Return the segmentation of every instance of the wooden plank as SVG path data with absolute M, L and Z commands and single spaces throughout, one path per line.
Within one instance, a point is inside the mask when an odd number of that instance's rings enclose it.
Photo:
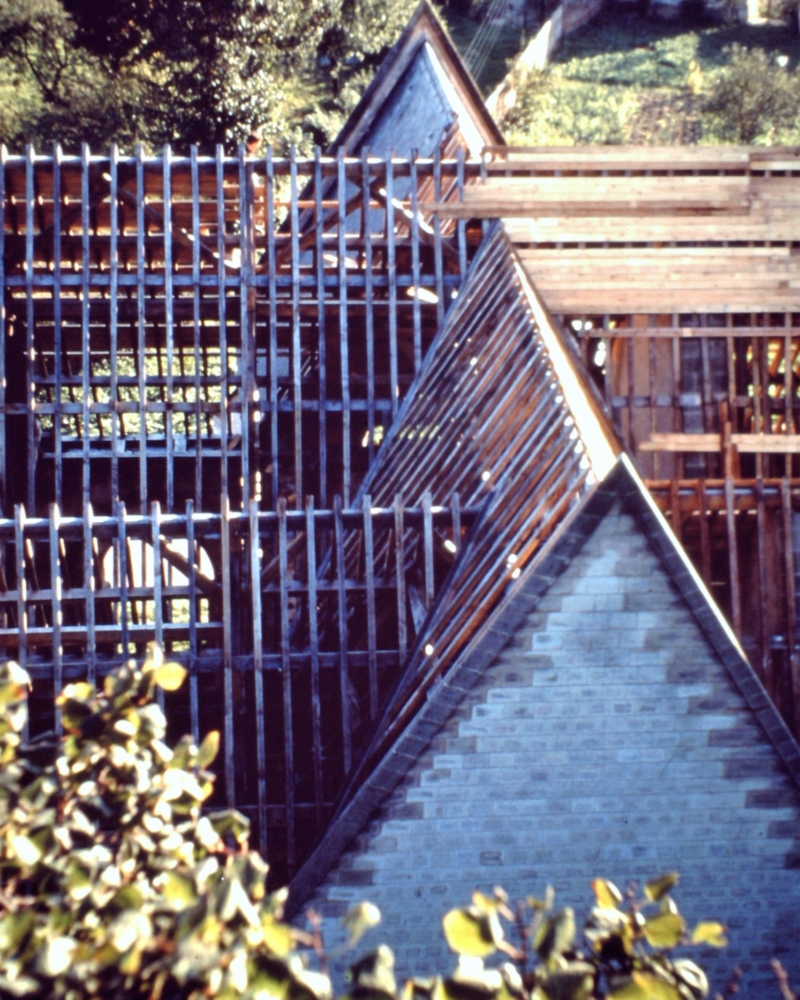
M 258 810 L 258 848 L 263 858 L 268 858 L 267 795 L 265 713 L 263 670 L 262 604 L 261 598 L 260 557 L 261 545 L 258 518 L 258 502 L 253 498 L 250 502 L 249 515 L 250 585 L 251 595 L 252 637 L 255 705 L 256 711 L 256 755 Z
M 295 506 L 302 510 L 303 496 L 302 404 L 302 363 L 301 340 L 300 284 L 299 214 L 295 203 L 290 215 L 291 234 L 292 312 L 292 367 L 293 387 L 292 394 L 294 429 L 294 480 Z M 292 145 L 291 154 L 291 188 L 293 204 L 297 201 L 297 166 L 295 149 Z
M 4 344 L 7 334 L 5 267 L 5 256 L 6 252 L 5 239 L 6 217 L 6 166 L 7 150 L 4 144 L 0 144 L 0 288 L 4 291 L 0 300 L 0 331 Z M 7 455 L 6 448 L 6 417 L 5 413 L 7 384 L 5 350 L 0 350 L 0 514 L 5 515 L 8 509 Z
M 201 344 L 202 340 L 201 317 L 201 257 L 200 252 L 201 236 L 198 149 L 196 145 L 191 145 L 190 151 L 191 202 L 192 216 L 192 336 L 194 375 L 194 413 L 196 445 L 194 463 L 195 477 L 194 500 L 198 510 L 203 511 L 203 451 L 201 439 L 202 407 L 201 372 Z M 220 416 L 220 455 L 222 464 L 226 464 L 227 437 L 223 420 Z M 190 546 L 187 554 L 191 566 L 194 567 L 194 549 Z M 222 491 L 227 493 L 227 481 L 225 475 L 222 479 Z M 227 362 L 222 355 L 219 360 L 221 369 Z M 222 294 L 224 290 L 218 290 L 218 294 Z M 187 519 L 190 514 L 187 507 Z M 187 443 L 189 436 L 187 427 Z
M 62 272 L 62 242 L 61 221 L 62 205 L 61 182 L 61 163 L 62 153 L 59 144 L 54 145 L 52 174 L 53 184 L 53 286 L 52 291 L 53 313 L 53 345 L 54 397 L 53 431 L 55 456 L 54 471 L 55 502 L 59 507 L 63 506 L 63 486 L 62 421 L 61 417 L 62 395 L 63 357 L 61 300 L 62 292 L 61 284 Z
M 151 517 L 150 521 L 151 533 L 153 584 L 154 630 L 155 641 L 160 650 L 164 651 L 163 592 L 162 571 L 161 536 L 161 511 L 159 501 L 154 501 L 151 505 Z M 164 692 L 160 686 L 157 690 L 157 698 L 159 706 L 164 710 Z
M 651 432 L 649 440 L 637 442 L 637 450 L 647 452 L 653 451 L 676 452 L 719 452 L 721 448 L 721 438 L 719 434 L 667 432 Z
M 93 511 L 91 503 L 85 503 L 83 510 L 83 584 L 85 599 L 85 612 L 87 636 L 87 647 L 85 653 L 87 668 L 87 677 L 90 684 L 94 684 L 96 680 L 97 646 L 96 637 L 95 579 L 94 566 L 93 529 Z
M 349 355 L 348 302 L 346 258 L 346 178 L 343 148 L 337 150 L 337 178 L 339 207 L 339 214 L 337 222 L 338 245 L 339 311 L 339 337 L 342 416 L 342 499 L 344 506 L 349 506 L 351 487 L 351 431 L 350 408 L 350 370 Z
M 229 497 L 222 496 L 220 533 L 221 541 L 221 567 L 223 603 L 223 677 L 224 719 L 224 767 L 226 791 L 226 801 L 229 808 L 234 808 L 236 803 L 234 755 L 235 746 L 234 741 L 233 661 L 232 644 L 232 590 L 231 541 L 230 537 L 231 525 L 231 514 Z
M 370 467 L 374 459 L 375 449 L 375 371 L 373 263 L 372 230 L 369 206 L 370 202 L 369 185 L 369 158 L 368 151 L 365 147 L 362 153 L 362 216 L 363 222 L 366 318 L 365 329 L 366 344 L 367 394 L 367 438 L 368 460 Z
M 341 718 L 344 774 L 349 774 L 352 763 L 352 746 L 350 712 L 350 686 L 348 664 L 347 614 L 344 530 L 342 516 L 342 498 L 336 494 L 334 498 L 334 538 L 336 565 L 337 603 L 337 625 L 339 644 L 339 671 L 341 706 Z
M 389 342 L 391 410 L 392 420 L 396 416 L 399 402 L 398 340 L 397 317 L 397 268 L 395 252 L 395 224 L 392 210 L 393 190 L 393 156 L 391 153 L 385 164 L 386 176 L 386 196 L 387 200 L 385 228 L 385 235 L 387 246 L 387 271 L 389 295 Z
M 755 487 L 757 506 L 756 530 L 757 538 L 758 583 L 758 598 L 761 647 L 760 651 L 761 659 L 759 672 L 769 694 L 780 709 L 779 694 L 772 668 L 770 648 L 769 609 L 777 604 L 776 596 L 767 574 L 767 531 L 763 479 L 758 476 Z
M 701 567 L 702 576 L 707 588 L 712 592 L 711 546 L 710 541 L 709 518 L 711 516 L 707 505 L 705 485 L 705 479 L 699 479 L 697 486 L 697 507 L 700 525 Z
M 366 493 L 362 500 L 363 520 L 364 555 L 365 569 L 364 578 L 366 589 L 367 639 L 369 659 L 369 690 L 370 720 L 377 718 L 379 695 L 377 669 L 377 640 L 375 598 L 374 550 L 371 508 L 371 497 Z
M 110 353 L 112 358 L 118 357 L 119 347 L 119 197 L 118 148 L 115 142 L 111 147 L 109 159 L 109 225 L 110 229 L 109 292 L 110 301 L 109 332 Z M 119 401 L 118 365 L 110 364 L 111 431 L 111 497 L 112 507 L 120 500 L 119 455 L 122 426 L 121 417 L 116 405 Z M 61 475 L 61 419 L 58 415 L 57 475 Z M 61 334 L 60 323 L 56 330 L 58 337 L 58 357 L 56 361 L 56 372 L 61 373 Z M 55 391 L 60 407 L 61 393 L 59 382 Z M 60 221 L 57 225 L 54 214 L 54 231 L 60 229 Z M 57 295 L 60 303 L 61 293 L 59 288 Z M 128 651 L 124 647 L 123 655 Z
M 441 219 L 438 212 L 433 214 L 434 248 L 434 262 L 435 282 L 437 301 L 437 329 L 441 328 L 444 318 L 446 305 L 444 295 L 442 248 L 442 234 Z M 442 158 L 441 147 L 439 144 L 434 151 L 434 201 L 439 202 L 442 198 Z
M 145 208 L 144 153 L 142 145 L 138 144 L 136 150 L 136 276 L 138 376 L 139 428 L 139 503 L 141 512 L 147 511 L 148 499 L 147 435 L 146 417 L 141 405 L 147 398 L 146 342 L 147 338 L 146 310 L 145 229 Z
M 240 339 L 241 361 L 240 389 L 241 409 L 241 471 L 242 509 L 247 511 L 251 490 L 251 438 L 253 431 L 251 424 L 252 403 L 258 403 L 255 386 L 255 327 L 254 304 L 250 297 L 255 295 L 255 288 L 251 290 L 253 270 L 252 170 L 247 161 L 245 146 L 241 143 L 238 148 L 239 201 L 240 305 Z
M 797 647 L 796 594 L 794 549 L 793 510 L 790 480 L 785 476 L 781 481 L 781 505 L 784 563 L 786 615 L 787 629 L 786 636 L 787 656 L 790 675 L 789 679 L 792 717 L 795 731 L 800 723 L 800 658 Z
M 317 829 L 321 829 L 323 818 L 323 782 L 322 759 L 319 639 L 318 630 L 316 532 L 314 516 L 314 497 L 308 497 L 306 501 L 306 547 L 307 591 L 311 677 L 312 754 L 313 758 L 315 817 Z
M 200 739 L 198 678 L 197 612 L 198 608 L 197 577 L 196 567 L 198 560 L 198 553 L 195 540 L 194 521 L 194 505 L 192 500 L 187 500 L 185 509 L 187 550 L 187 573 L 189 628 L 189 685 L 190 707 L 190 728 L 193 741 L 199 746 Z M 193 181 L 193 190 L 197 189 Z
M 166 510 L 171 513 L 174 505 L 174 459 L 173 420 L 171 405 L 174 398 L 174 386 L 173 379 L 175 363 L 174 356 L 173 275 L 172 245 L 173 241 L 171 173 L 171 150 L 168 144 L 164 146 L 162 157 L 164 268 L 164 282 L 166 349 L 166 394 L 167 409 L 164 416 L 164 427 L 167 457 L 166 466 Z
M 407 632 L 406 600 L 404 539 L 404 507 L 402 495 L 396 494 L 394 500 L 395 570 L 397 610 L 397 646 L 400 665 L 404 664 L 407 656 L 408 643 Z
M 63 652 L 61 632 L 62 624 L 62 580 L 60 566 L 59 531 L 60 512 L 57 504 L 50 504 L 50 521 L 49 540 L 52 637 L 53 651 L 53 688 L 56 695 L 60 694 L 63 689 Z M 55 719 L 57 735 L 61 735 L 61 716 L 60 709 L 56 707 Z
M 433 553 L 433 531 L 431 510 L 432 504 L 431 493 L 426 490 L 423 494 L 422 500 L 423 520 L 424 581 L 425 585 L 425 609 L 429 612 L 433 604 L 435 587 Z
M 285 497 L 279 497 L 277 505 L 278 523 L 278 536 L 280 567 L 280 644 L 283 700 L 284 753 L 285 761 L 285 798 L 286 816 L 287 862 L 289 873 L 293 873 L 296 857 L 295 828 L 294 758 L 293 715 L 293 699 L 290 652 L 288 593 L 288 572 L 286 502 Z
M 119 592 L 120 620 L 120 637 L 122 658 L 126 659 L 129 653 L 129 644 L 130 640 L 129 631 L 128 583 L 130 570 L 128 556 L 126 510 L 124 502 L 117 502 L 114 507 L 117 524 L 115 561 L 117 568 L 117 584 Z
M 277 329 L 277 288 L 274 203 L 275 197 L 275 184 L 272 148 L 268 146 L 266 156 L 266 191 L 268 284 L 269 314 L 269 341 L 268 350 L 270 426 L 271 493 L 273 505 L 277 503 L 279 492 L 279 469 L 278 382 L 277 368 L 278 364 Z M 321 405 L 320 412 L 320 424 L 324 424 L 325 414 Z M 324 303 L 320 309 L 322 316 L 322 329 L 324 329 Z M 324 352 L 320 361 L 320 367 L 324 372 Z M 323 337 L 321 333 L 320 338 L 320 349 L 323 349 Z M 324 298 L 324 291 L 320 283 L 320 295 Z
M 34 252 L 34 210 L 36 199 L 34 176 L 34 154 L 33 147 L 29 145 L 26 150 L 25 193 L 25 255 L 26 267 L 25 280 L 26 302 L 26 386 L 25 393 L 27 413 L 27 488 L 26 495 L 27 507 L 34 516 L 36 512 L 36 489 L 35 485 L 37 449 L 36 437 L 35 368 L 36 347 L 35 342 L 35 324 L 33 286 Z
M 732 476 L 725 476 L 726 520 L 728 548 L 729 580 L 731 601 L 731 611 L 734 631 L 741 641 L 743 635 L 739 575 L 739 565 L 736 528 L 736 511 L 734 487 Z
M 229 405 L 230 394 L 227 328 L 227 310 L 225 289 L 226 275 L 225 255 L 226 251 L 225 238 L 226 227 L 224 189 L 225 178 L 224 164 L 225 160 L 223 146 L 218 144 L 216 148 L 215 160 L 216 166 L 217 246 L 217 296 L 219 340 L 221 375 L 220 394 L 220 464 L 221 480 L 220 489 L 223 497 L 229 497 L 228 441 L 230 432 Z M 200 449 L 200 424 L 197 428 L 198 452 Z
M 327 336 L 325 301 L 325 264 L 323 252 L 324 216 L 322 205 L 322 192 L 323 188 L 320 146 L 315 146 L 314 153 L 315 233 L 316 244 L 317 286 L 318 359 L 319 369 L 318 392 L 319 476 L 319 495 L 322 505 L 327 502 Z M 367 294 L 368 340 L 372 313 L 371 280 L 372 276 L 371 253 L 367 250 L 367 281 L 369 290 Z M 277 455 L 277 423 L 275 421 L 274 454 Z M 367 239 L 369 239 L 369 227 L 367 223 Z M 270 265 L 270 274 L 273 274 L 273 265 Z M 368 156 L 365 149 L 364 156 Z
M 412 286 L 414 293 L 412 297 L 413 309 L 413 341 L 414 375 L 418 372 L 422 363 L 421 318 L 421 303 L 418 291 L 420 287 L 419 221 L 418 204 L 418 180 L 416 160 L 417 151 L 413 150 L 411 158 L 411 216 L 410 223 L 412 266 Z

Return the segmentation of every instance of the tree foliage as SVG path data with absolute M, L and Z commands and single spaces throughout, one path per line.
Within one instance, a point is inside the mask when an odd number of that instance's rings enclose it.
M 14 94 L 0 93 L 0 138 L 8 143 L 59 141 L 72 148 L 82 140 L 96 144 L 114 140 L 128 148 L 138 141 L 155 148 L 168 141 L 182 147 L 195 143 L 209 153 L 218 142 L 230 146 L 245 139 L 255 128 L 269 142 L 303 141 L 304 129 L 313 140 L 327 142 L 360 95 L 380 58 L 395 38 L 413 8 L 413 0 L 163 0 L 119 0 L 102 5 L 93 0 L 0 0 L 0 51 L 16 82 Z
M 330 1000 L 332 992 L 318 923 L 307 934 L 282 921 L 286 892 L 267 892 L 265 862 L 247 846 L 248 821 L 234 811 L 205 811 L 214 780 L 208 769 L 218 749 L 218 734 L 210 733 L 198 748 L 186 737 L 173 750 L 164 745 L 165 718 L 153 698 L 156 687 L 175 690 L 186 671 L 152 651 L 141 669 L 133 662 L 105 679 L 100 692 L 85 682 L 70 684 L 57 700 L 64 736 L 47 735 L 23 746 L 28 675 L 13 663 L 0 666 L 0 998 L 33 996 L 50 1000 L 196 1000 L 211 996 L 223 1000 L 246 996 L 287 1000 Z M 398 994 L 392 951 L 382 944 L 351 965 L 348 1000 L 556 1000 L 585 1000 L 606 995 L 617 1000 L 699 1000 L 708 992 L 704 972 L 692 962 L 668 956 L 672 948 L 688 941 L 724 945 L 724 927 L 715 923 L 700 923 L 690 935 L 670 895 L 678 877 L 670 874 L 646 883 L 642 899 L 629 892 L 627 906 L 614 884 L 598 878 L 593 884 L 597 902 L 584 928 L 584 945 L 577 945 L 574 911 L 554 908 L 552 891 L 543 900 L 529 899 L 512 910 L 502 889 L 489 896 L 476 892 L 470 906 L 449 912 L 443 919 L 445 937 L 460 959 L 452 975 L 410 980 Z M 350 946 L 381 919 L 375 906 L 361 902 L 343 918 Z M 509 959 L 490 969 L 483 959 Z

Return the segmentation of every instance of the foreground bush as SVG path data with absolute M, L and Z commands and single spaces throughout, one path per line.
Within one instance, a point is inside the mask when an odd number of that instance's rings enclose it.
M 214 783 L 208 769 L 217 751 L 218 735 L 212 732 L 198 748 L 185 738 L 171 751 L 163 742 L 166 720 L 153 698 L 156 685 L 171 691 L 181 684 L 185 671 L 152 653 L 141 669 L 132 663 L 105 679 L 101 693 L 85 683 L 70 684 L 57 701 L 64 737 L 47 736 L 23 747 L 28 677 L 16 664 L 0 664 L 0 997 L 52 998 L 56 1000 L 275 997 L 281 1000 L 328 1000 L 332 991 L 328 976 L 309 967 L 309 962 L 324 970 L 327 960 L 317 926 L 307 934 L 281 922 L 285 892 L 266 892 L 266 864 L 247 846 L 248 822 L 234 811 L 201 812 Z M 596 904 L 585 926 L 583 950 L 576 945 L 573 911 L 553 909 L 553 899 L 529 900 L 512 911 L 501 889 L 491 897 L 476 892 L 470 907 L 451 911 L 444 919 L 445 936 L 460 960 L 452 976 L 407 982 L 402 1000 L 582 1000 L 608 994 L 619 1000 L 697 1000 L 708 992 L 705 975 L 692 961 L 667 957 L 671 948 L 688 941 L 724 944 L 722 926 L 700 923 L 691 936 L 670 895 L 678 876 L 668 875 L 646 884 L 642 900 L 629 893 L 627 903 L 612 883 L 595 879 Z M 391 951 L 382 945 L 351 966 L 349 1000 L 393 1000 L 397 993 Z M 375 907 L 365 902 L 353 908 L 345 919 L 351 945 L 380 918 Z M 517 943 L 508 941 L 503 921 L 512 923 Z M 495 968 L 485 968 L 484 958 L 509 959 Z

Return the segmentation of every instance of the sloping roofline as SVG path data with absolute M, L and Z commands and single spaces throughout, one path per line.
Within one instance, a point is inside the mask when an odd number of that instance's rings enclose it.
M 450 81 L 468 110 L 473 112 L 473 121 L 482 134 L 487 145 L 505 145 L 502 133 L 487 109 L 482 94 L 451 40 L 444 26 L 428 0 L 421 0 L 399 38 L 385 58 L 364 94 L 331 146 L 331 155 L 342 148 L 348 153 L 353 153 L 376 119 L 397 84 L 422 45 L 429 43 L 441 61 Z
M 746 658 L 736 638 L 628 458 L 624 453 L 606 478 L 592 489 L 525 571 L 515 586 L 451 669 L 437 684 L 418 713 L 342 810 L 334 818 L 320 842 L 290 883 L 289 908 L 292 915 L 307 901 L 393 789 L 406 774 L 466 694 L 479 679 L 600 524 L 617 500 L 632 514 L 658 556 L 667 575 L 688 604 L 698 624 L 795 783 L 800 789 L 800 748 Z

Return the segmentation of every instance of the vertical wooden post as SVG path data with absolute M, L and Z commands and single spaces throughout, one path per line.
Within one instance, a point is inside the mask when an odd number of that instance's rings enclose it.
M 195 453 L 194 466 L 195 476 L 194 499 L 198 510 L 203 510 L 203 465 L 202 428 L 204 416 L 202 407 L 203 393 L 201 389 L 201 338 L 202 334 L 201 301 L 200 245 L 201 237 L 198 153 L 196 144 L 190 147 L 190 165 L 192 212 L 192 300 L 195 425 Z M 227 466 L 227 436 L 224 432 L 224 421 L 221 413 L 220 418 L 220 459 L 222 466 Z M 220 370 L 227 360 L 220 354 Z M 188 426 L 185 427 L 187 444 L 189 439 Z M 227 482 L 222 488 L 227 493 Z M 203 374 L 207 376 L 209 371 L 204 370 Z M 190 560 L 194 557 L 190 549 Z
M 459 218 L 457 224 L 457 229 L 459 264 L 459 269 L 461 281 L 463 282 L 467 269 L 466 224 L 465 219 Z M 463 202 L 464 184 L 464 177 L 465 173 L 464 164 L 464 152 L 463 147 L 459 146 L 457 152 L 457 191 L 458 203 Z
M 451 500 L 452 536 L 456 549 L 455 555 L 459 553 L 462 545 L 461 528 L 460 496 L 458 492 L 453 492 Z
M 350 772 L 352 760 L 350 709 L 350 687 L 348 665 L 348 657 L 346 587 L 344 544 L 344 528 L 342 514 L 342 499 L 338 495 L 334 497 L 334 530 L 338 608 L 339 660 L 342 730 L 344 770 L 346 775 Z
M 61 629 L 62 623 L 62 581 L 60 565 L 59 538 L 59 527 L 60 517 L 58 504 L 50 504 L 49 538 L 52 623 L 52 640 L 54 673 L 53 678 L 54 692 L 57 696 L 63 690 L 63 654 Z M 61 710 L 56 706 L 56 734 L 61 735 Z
M 124 661 L 129 653 L 129 642 L 128 577 L 129 572 L 128 559 L 126 513 L 125 503 L 119 502 L 114 505 L 117 522 L 117 555 L 118 577 L 120 596 L 121 652 Z
M 53 414 L 55 501 L 59 508 L 63 505 L 63 459 L 61 410 L 62 404 L 63 358 L 62 304 L 62 233 L 61 212 L 62 208 L 61 177 L 61 147 L 54 143 L 53 160 L 53 290 L 52 294 L 53 310 L 53 364 L 55 385 Z M 112 378 L 113 380 L 116 366 L 112 366 Z
M 186 503 L 186 527 L 188 574 L 187 578 L 189 597 L 189 681 L 190 703 L 190 726 L 193 741 L 197 744 L 200 738 L 199 727 L 199 710 L 197 665 L 197 583 L 196 579 L 197 553 L 194 528 L 194 503 L 189 499 Z
M 18 660 L 21 667 L 26 668 L 28 660 L 28 636 L 26 561 L 25 556 L 24 531 L 26 519 L 24 505 L 15 505 L 15 551 L 17 602 L 17 616 L 19 632 Z M 28 740 L 28 725 L 26 721 L 23 739 Z
M 369 165 L 368 151 L 365 147 L 362 153 L 362 210 L 364 242 L 365 293 L 367 392 L 367 441 L 369 466 L 372 466 L 375 450 L 374 436 L 375 432 L 375 376 L 373 278 L 373 255 L 370 204 Z
M 232 638 L 231 548 L 230 531 L 230 504 L 228 496 L 224 495 L 221 502 L 220 532 L 221 538 L 221 560 L 223 608 L 223 633 L 224 735 L 224 762 L 227 804 L 231 808 L 235 807 L 234 728 Z
M 6 376 L 5 349 L 8 335 L 5 304 L 5 208 L 6 200 L 5 167 L 7 152 L 5 145 L 0 144 L 0 288 L 2 292 L 0 299 L 0 514 L 4 514 L 7 509 L 8 498 L 7 491 L 6 444 L 6 418 L 5 414 L 7 381 Z
M 742 640 L 742 622 L 740 592 L 739 569 L 736 530 L 735 501 L 734 483 L 732 477 L 728 474 L 725 481 L 726 513 L 727 525 L 731 609 L 734 629 L 738 638 Z
M 432 500 L 430 492 L 426 490 L 423 494 L 422 500 L 423 520 L 424 570 L 425 594 L 425 608 L 429 613 L 434 599 L 434 573 L 433 550 Z
M 291 207 L 290 211 L 291 229 L 292 326 L 292 354 L 291 359 L 293 383 L 294 457 L 295 506 L 302 510 L 303 486 L 302 411 L 302 360 L 301 337 L 300 294 L 299 211 L 297 206 L 298 194 L 297 164 L 296 151 L 292 145 L 290 156 Z
M 164 653 L 163 616 L 163 592 L 160 526 L 161 512 L 159 503 L 155 500 L 151 505 L 151 534 L 152 556 L 154 620 L 154 635 L 156 644 Z M 160 686 L 157 690 L 158 702 L 163 711 L 164 705 L 164 693 Z
M 377 641 L 376 626 L 374 559 L 374 545 L 370 495 L 365 495 L 362 502 L 364 542 L 365 576 L 367 623 L 368 655 L 370 705 L 370 719 L 376 719 L 378 708 Z
M 407 630 L 406 607 L 404 532 L 404 508 L 402 494 L 396 494 L 394 501 L 395 563 L 396 567 L 397 618 L 399 666 L 404 665 L 407 655 Z
M 277 323 L 277 286 L 275 240 L 275 222 L 274 201 L 275 189 L 273 155 L 269 146 L 266 153 L 266 220 L 268 248 L 269 348 L 268 346 L 270 434 L 271 472 L 271 501 L 273 505 L 277 503 L 279 492 L 279 420 Z M 321 370 L 325 370 L 321 361 Z
M 418 184 L 417 151 L 412 149 L 410 166 L 411 200 L 411 223 L 410 227 L 412 260 L 412 279 L 414 292 L 412 301 L 414 376 L 419 371 L 422 361 L 421 325 L 421 301 L 419 293 L 420 285 L 419 223 L 419 219 L 417 206 Z
M 93 511 L 91 503 L 85 502 L 83 510 L 83 517 L 84 545 L 83 549 L 84 563 L 83 569 L 86 628 L 87 632 L 86 653 L 88 681 L 93 685 L 96 680 L 96 639 L 95 586 L 93 540 Z
M 253 662 L 256 717 L 256 737 L 259 850 L 263 857 L 267 856 L 267 793 L 265 715 L 263 680 L 263 656 L 260 541 L 258 521 L 258 502 L 254 499 L 250 501 L 249 516 L 249 535 L 251 582 Z
M 320 147 L 314 146 L 314 177 L 317 303 L 318 343 L 318 406 L 319 464 L 319 494 L 322 504 L 326 504 L 327 494 L 327 375 L 326 364 L 327 352 L 325 303 L 326 299 L 325 283 L 324 235 L 323 182 Z M 372 308 L 372 302 L 368 300 L 368 311 Z M 367 280 L 371 282 L 371 268 Z M 277 451 L 277 430 L 275 447 Z
M 761 658 L 760 672 L 765 685 L 773 700 L 778 700 L 779 695 L 773 674 L 770 650 L 770 632 L 768 619 L 769 609 L 772 602 L 770 598 L 770 581 L 768 577 L 766 558 L 767 552 L 766 525 L 766 515 L 763 478 L 757 477 L 755 488 L 756 495 L 758 580 Z
M 672 528 L 675 535 L 679 542 L 682 542 L 682 520 L 680 508 L 679 489 L 678 481 L 673 477 L 670 482 L 670 499 Z
M 792 717 L 795 731 L 800 727 L 800 657 L 796 648 L 797 643 L 795 568 L 791 487 L 788 477 L 784 477 L 781 482 L 781 506 L 785 564 L 784 569 L 786 582 L 785 591 L 787 628 L 786 635 L 791 688 Z
M 35 190 L 34 161 L 35 155 L 32 145 L 26 147 L 26 201 L 25 224 L 26 260 L 25 280 L 26 284 L 26 393 L 28 462 L 27 467 L 27 506 L 33 517 L 36 512 L 36 504 L 35 477 L 38 446 L 36 439 L 36 421 L 34 388 L 35 378 L 35 324 L 33 286 L 34 270 L 34 208 L 36 199 Z
M 216 153 L 217 248 L 217 293 L 219 332 L 220 372 L 220 403 L 221 495 L 227 498 L 229 494 L 228 458 L 229 412 L 228 360 L 225 257 L 226 253 L 225 237 L 226 233 L 224 183 L 224 148 L 217 144 Z M 197 451 L 201 450 L 201 436 L 199 423 L 197 429 Z
M 92 386 L 90 307 L 90 160 L 89 144 L 83 143 L 82 147 L 81 198 L 81 334 L 82 416 L 82 457 L 83 473 L 82 486 L 84 507 L 91 503 L 91 413 L 90 409 Z
M 136 205 L 137 293 L 138 397 L 139 419 L 139 503 L 142 515 L 146 512 L 148 495 L 147 452 L 147 415 L 146 411 L 147 387 L 145 269 L 145 212 L 144 153 L 141 144 L 136 148 L 136 176 L 137 182 Z
M 251 439 L 256 437 L 257 429 L 251 426 L 251 416 L 255 399 L 255 287 L 252 280 L 254 259 L 252 204 L 252 169 L 246 161 L 245 146 L 241 143 L 238 150 L 239 175 L 240 295 L 241 391 L 242 510 L 248 510 L 251 485 Z
M 434 244 L 434 262 L 437 300 L 437 331 L 441 326 L 444 318 L 445 306 L 451 304 L 444 301 L 441 221 L 439 211 L 434 211 L 433 216 Z M 441 146 L 437 145 L 434 154 L 434 203 L 439 204 L 441 200 Z
M 280 643 L 283 696 L 284 745 L 285 761 L 285 787 L 287 850 L 287 863 L 290 873 L 294 871 L 295 859 L 295 814 L 292 680 L 289 629 L 288 586 L 288 552 L 286 510 L 286 498 L 279 497 L 277 506 L 278 526 L 280 597 L 280 626 L 281 630 Z
M 385 164 L 386 174 L 386 228 L 387 258 L 387 274 L 389 289 L 389 343 L 391 411 L 392 418 L 396 417 L 399 401 L 398 343 L 397 306 L 397 279 L 393 193 L 393 156 L 391 152 Z
M 166 339 L 166 393 L 164 419 L 165 425 L 166 469 L 166 503 L 168 512 L 172 512 L 174 504 L 174 435 L 173 420 L 174 388 L 174 320 L 172 242 L 171 148 L 167 143 L 163 150 L 163 168 L 162 181 L 163 185 L 164 251 L 164 284 Z M 163 389 L 160 394 L 163 400 Z
M 312 744 L 314 775 L 315 816 L 317 829 L 321 829 L 323 816 L 322 755 L 318 623 L 317 602 L 317 580 L 316 535 L 313 497 L 308 497 L 306 503 L 306 543 L 307 589 L 311 675 Z
M 350 499 L 351 453 L 351 416 L 348 326 L 347 260 L 346 253 L 347 194 L 344 151 L 341 146 L 337 152 L 338 250 L 340 367 L 342 411 L 342 499 L 345 507 L 349 506 Z
M 110 276 L 110 300 L 109 339 L 111 358 L 117 358 L 119 349 L 118 336 L 119 264 L 118 240 L 119 232 L 118 157 L 118 146 L 112 143 L 109 162 L 110 184 L 110 201 L 109 205 L 110 221 Z M 119 410 L 119 394 L 117 365 L 113 363 L 110 366 L 110 409 L 111 431 L 111 496 L 112 506 L 120 500 L 119 463 L 121 420 Z M 61 360 L 59 356 L 57 372 L 61 371 Z
M 705 479 L 701 479 L 698 483 L 697 490 L 700 521 L 701 563 L 702 575 L 706 586 L 711 590 L 712 579 L 710 538 L 709 527 L 709 516 L 707 508 L 706 489 Z

